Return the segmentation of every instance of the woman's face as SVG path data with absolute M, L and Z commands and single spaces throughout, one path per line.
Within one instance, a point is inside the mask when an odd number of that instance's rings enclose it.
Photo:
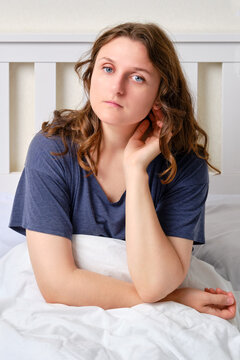
M 90 102 L 93 110 L 100 120 L 109 124 L 124 125 L 136 124 L 142 120 L 147 116 L 155 102 L 160 81 L 160 77 L 158 72 L 151 62 L 148 56 L 147 50 L 141 42 L 132 40 L 126 37 L 118 37 L 105 45 L 101 48 L 97 56 L 91 79 L 90 92 Z

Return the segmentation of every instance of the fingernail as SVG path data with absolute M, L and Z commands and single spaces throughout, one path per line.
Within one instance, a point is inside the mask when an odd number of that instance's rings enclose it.
M 227 299 L 227 303 L 228 305 L 232 305 L 234 302 L 233 298 L 232 297 L 228 297 Z

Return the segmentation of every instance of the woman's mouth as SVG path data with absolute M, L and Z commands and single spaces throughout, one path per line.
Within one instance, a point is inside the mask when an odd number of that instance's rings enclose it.
M 119 104 L 115 102 L 111 101 L 105 101 L 105 103 L 106 103 L 113 106 L 114 107 L 124 107 Z

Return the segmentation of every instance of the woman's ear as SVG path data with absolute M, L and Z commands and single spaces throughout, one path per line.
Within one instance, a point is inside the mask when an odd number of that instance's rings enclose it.
M 159 110 L 161 108 L 161 104 L 160 106 L 159 102 L 155 102 L 153 106 L 154 111 L 155 110 Z

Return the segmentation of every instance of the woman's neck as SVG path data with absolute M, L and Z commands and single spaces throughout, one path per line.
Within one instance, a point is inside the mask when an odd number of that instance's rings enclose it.
M 101 124 L 102 128 L 102 141 L 100 151 L 103 151 L 111 154 L 112 153 L 123 152 L 130 138 L 134 132 L 136 128 L 137 124 L 132 124 L 128 126 L 118 126 L 110 124 L 107 124 L 102 122 Z

